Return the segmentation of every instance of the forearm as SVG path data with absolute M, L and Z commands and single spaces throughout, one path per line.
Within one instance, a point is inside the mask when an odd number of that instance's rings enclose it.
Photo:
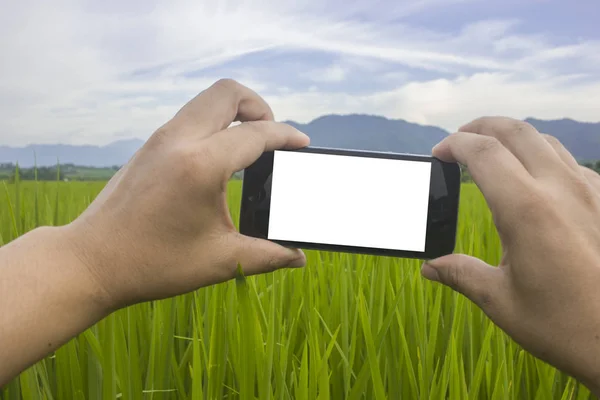
M 41 359 L 107 315 L 108 311 L 104 304 L 104 295 L 83 264 L 71 250 L 66 234 L 67 228 L 43 227 L 35 230 L 0 248 L 0 387 L 23 370 Z

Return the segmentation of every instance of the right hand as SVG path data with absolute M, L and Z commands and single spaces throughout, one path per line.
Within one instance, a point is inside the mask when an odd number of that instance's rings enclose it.
M 451 254 L 425 263 L 422 270 L 423 276 L 447 285 L 471 299 L 502 329 L 526 350 L 578 379 L 598 395 L 600 390 L 600 178 L 596 173 L 578 165 L 574 158 L 555 138 L 541 134 L 528 123 L 507 118 L 481 118 L 466 125 L 434 147 L 433 155 L 445 161 L 458 162 L 467 166 L 475 182 L 482 192 L 491 211 L 503 246 L 503 257 L 498 267 L 493 267 L 476 258 L 460 254 Z

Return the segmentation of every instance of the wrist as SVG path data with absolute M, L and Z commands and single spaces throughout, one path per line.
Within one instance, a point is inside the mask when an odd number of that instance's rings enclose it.
M 61 227 L 38 227 L 0 248 L 0 269 L 2 273 L 0 280 L 0 355 L 0 384 L 7 381 L 28 366 L 36 362 L 103 318 L 110 313 L 106 295 L 74 251 L 69 236 L 68 229 Z
M 101 255 L 98 246 L 93 246 L 94 240 L 90 231 L 86 232 L 81 232 L 72 224 L 52 228 L 62 247 L 65 251 L 65 255 L 70 258 L 72 264 L 76 266 L 76 272 L 79 277 L 79 281 L 84 285 L 89 301 L 95 305 L 101 313 L 106 314 L 116 311 L 119 307 L 116 303 L 114 294 L 109 289 L 109 283 L 101 267 L 104 259 Z

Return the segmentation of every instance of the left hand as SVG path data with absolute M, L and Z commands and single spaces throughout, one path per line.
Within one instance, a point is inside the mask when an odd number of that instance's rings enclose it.
M 305 264 L 305 255 L 298 249 L 289 249 L 272 242 L 240 235 L 232 222 L 226 199 L 227 183 L 232 174 L 250 165 L 265 151 L 283 148 L 295 149 L 309 145 L 309 138 L 291 126 L 273 121 L 273 113 L 265 101 L 256 93 L 232 80 L 221 80 L 189 102 L 169 121 L 154 133 L 147 142 L 109 183 L 85 212 L 66 228 L 73 247 L 105 294 L 110 308 L 114 309 L 138 302 L 169 297 L 228 280 L 235 276 L 238 262 L 246 275 L 269 272 L 282 267 L 298 267 Z M 239 126 L 228 127 L 233 121 L 243 121 Z

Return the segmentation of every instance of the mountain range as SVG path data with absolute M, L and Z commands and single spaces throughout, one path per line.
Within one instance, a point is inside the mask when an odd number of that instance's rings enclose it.
M 450 133 L 438 127 L 421 125 L 398 119 L 390 119 L 378 116 L 358 114 L 348 115 L 328 115 L 320 117 L 306 124 L 302 124 L 291 121 L 284 121 L 311 136 L 311 146 L 422 154 L 430 154 L 431 148 Z M 96 146 L 86 145 L 82 146 L 57 144 L 53 145 L 34 144 L 23 147 L 0 146 L 0 163 L 17 162 L 24 167 L 34 166 L 34 153 L 37 159 L 37 165 L 44 166 L 56 165 L 58 159 L 61 164 L 71 163 L 76 165 L 100 167 L 123 165 L 144 142 L 140 139 L 128 139 L 111 143 L 105 146 Z M 578 160 L 600 160 L 600 123 L 585 123 L 569 119 L 553 120 L 542 120 L 529 118 L 525 119 L 540 131 L 557 137 Z

